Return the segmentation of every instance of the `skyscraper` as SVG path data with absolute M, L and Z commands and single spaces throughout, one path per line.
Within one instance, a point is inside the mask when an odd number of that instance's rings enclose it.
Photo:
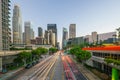
M 47 24 L 47 30 L 52 30 L 53 33 L 55 33 L 55 46 L 57 46 L 57 25 L 55 24 Z
M 30 35 L 31 33 L 31 38 L 29 39 L 34 39 L 34 32 L 32 28 L 31 27 Z
M 9 16 L 10 12 L 10 0 L 0 0 L 0 50 L 9 50 L 9 46 L 11 42 L 11 29 L 9 28 L 10 24 L 9 25 L 10 19 L 9 21 L 10 15 Z
M 31 22 L 26 22 L 24 23 L 25 29 L 25 44 L 30 44 L 31 34 Z
M 43 37 L 43 29 L 40 27 L 38 27 L 38 37 Z
M 75 38 L 76 36 L 76 24 L 70 24 L 69 29 L 69 38 Z
M 26 39 L 25 41 L 25 33 L 24 31 L 22 36 L 23 36 L 22 40 L 23 38 L 23 42 L 21 43 L 25 44 Z
M 66 46 L 68 37 L 68 32 L 66 28 L 63 28 L 63 32 L 62 45 L 63 48 Z
M 92 35 L 92 40 L 95 45 L 98 40 L 98 35 L 96 31 L 91 33 Z
M 45 33 L 44 38 L 46 42 L 44 43 L 49 44 L 55 46 L 56 46 L 55 43 L 55 32 L 54 34 L 52 30 L 45 30 Z
M 18 5 L 14 5 L 13 14 L 12 22 L 13 32 L 13 44 L 21 44 L 22 42 L 22 21 L 21 16 L 20 7 Z

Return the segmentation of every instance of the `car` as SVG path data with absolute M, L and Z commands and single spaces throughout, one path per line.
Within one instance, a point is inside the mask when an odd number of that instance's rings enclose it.
M 28 64 L 24 67 L 27 69 L 31 68 L 32 66 L 32 64 Z
M 39 60 L 37 60 L 36 63 L 39 63 Z
M 32 62 L 33 67 L 36 63 L 37 62 Z

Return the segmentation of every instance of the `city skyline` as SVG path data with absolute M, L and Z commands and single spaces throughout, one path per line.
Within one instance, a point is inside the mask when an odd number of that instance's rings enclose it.
M 57 25 L 59 30 L 58 31 L 58 35 L 59 35 L 58 39 L 61 43 L 62 39 L 62 27 L 68 28 L 70 24 L 75 23 L 76 25 L 76 35 L 77 37 L 90 34 L 91 32 L 96 31 L 99 33 L 101 33 L 115 31 L 116 28 L 120 26 L 120 22 L 119 24 L 120 18 L 120 9 L 119 11 L 120 4 L 119 6 L 120 1 L 118 0 L 114 1 L 114 0 L 109 1 L 109 0 L 104 1 L 106 0 L 94 1 L 96 0 L 88 1 L 89 0 L 85 1 L 77 0 L 75 1 L 69 0 L 69 3 L 68 0 L 64 1 L 65 0 L 57 1 L 54 0 L 50 1 L 46 0 L 36 1 L 24 1 L 18 0 L 14 1 L 12 0 L 11 3 L 14 4 L 16 3 L 20 5 L 22 13 L 23 21 L 28 21 L 28 20 L 33 22 L 34 31 L 36 32 L 35 35 L 36 36 L 38 35 L 37 30 L 38 26 L 40 26 L 44 29 L 42 30 L 46 30 L 47 26 L 47 24 L 52 23 L 58 24 Z M 26 5 L 26 3 L 28 3 L 31 5 Z M 10 7 L 13 8 L 13 5 Z M 31 6 L 32 5 L 34 6 Z M 72 5 L 74 6 L 71 6 Z M 65 14 L 62 14 L 63 13 Z

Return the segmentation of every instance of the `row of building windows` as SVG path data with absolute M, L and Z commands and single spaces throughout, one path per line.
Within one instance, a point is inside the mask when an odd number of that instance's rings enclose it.
M 100 63 L 96 61 L 93 61 L 93 66 L 99 70 L 100 70 L 105 73 L 109 75 L 110 77 L 112 73 L 112 68 L 111 67 L 104 64 Z
M 105 58 L 110 58 L 118 60 L 120 60 L 120 54 L 107 53 L 96 52 L 92 52 L 93 56 Z

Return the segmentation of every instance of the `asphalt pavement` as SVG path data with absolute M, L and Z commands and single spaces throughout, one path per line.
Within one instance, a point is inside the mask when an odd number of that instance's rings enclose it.
M 49 80 L 66 80 L 65 77 L 65 75 L 62 62 L 61 60 L 61 56 L 60 54 L 55 64 L 51 70 L 50 71 L 47 78 Z

